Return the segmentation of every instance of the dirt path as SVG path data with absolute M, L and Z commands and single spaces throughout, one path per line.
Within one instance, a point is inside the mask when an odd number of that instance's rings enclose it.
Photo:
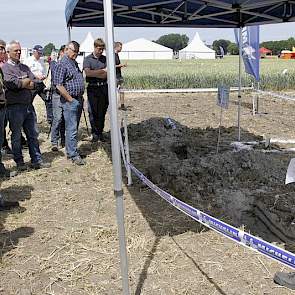
M 76 167 L 66 160 L 62 151 L 57 154 L 50 152 L 47 136 L 48 126 L 42 122 L 40 136 L 45 160 L 52 161 L 52 169 L 25 172 L 10 180 L 2 183 L 2 191 L 7 199 L 21 199 L 22 210 L 0 214 L 0 240 L 2 261 L 0 265 L 0 294 L 8 295 L 49 294 L 62 295 L 121 294 L 121 283 L 119 265 L 117 229 L 115 214 L 115 201 L 112 189 L 112 172 L 109 143 L 92 145 L 87 140 L 84 125 L 82 131 L 81 151 L 88 156 L 86 167 Z M 287 269 L 277 263 L 239 246 L 215 233 L 202 227 L 167 204 L 135 180 L 135 185 L 129 188 L 124 185 L 126 229 L 129 260 L 130 294 L 237 294 L 257 294 L 286 295 L 295 293 L 272 283 L 274 272 Z M 209 157 L 219 168 L 219 158 L 213 158 L 216 142 L 216 132 L 219 121 L 219 111 L 215 103 L 215 95 L 207 94 L 181 95 L 183 94 L 151 95 L 128 95 L 126 103 L 132 107 L 129 116 L 132 161 L 154 181 L 169 190 L 173 188 L 176 197 L 184 198 L 189 196 L 178 195 L 185 184 L 190 182 L 186 170 L 177 170 L 182 178 L 175 178 L 175 187 L 163 178 L 165 174 L 157 173 L 158 168 L 168 167 L 166 171 L 172 173 L 174 167 L 166 157 L 165 142 L 169 148 L 172 141 L 162 141 L 163 136 L 170 137 L 160 127 L 161 117 L 170 116 L 185 130 L 183 138 L 193 137 L 191 141 L 186 140 L 188 155 L 195 153 Z M 295 113 L 295 103 L 269 99 L 263 100 L 261 106 L 268 115 L 251 117 L 250 95 L 244 99 L 242 109 L 242 140 L 267 136 L 295 139 L 293 125 Z M 222 155 L 228 152 L 228 142 L 234 138 L 236 133 L 236 99 L 234 95 L 229 110 L 224 113 L 222 140 Z M 268 174 L 274 177 L 271 187 L 279 192 L 283 189 L 283 172 L 292 154 L 287 154 L 275 159 L 280 169 L 271 165 L 264 167 L 273 171 Z M 196 198 L 195 203 L 210 210 L 210 202 Z M 202 197 L 215 195 L 204 188 Z M 244 180 L 239 182 L 240 192 L 245 192 Z M 222 207 L 213 207 L 215 213 L 222 215 Z M 189 167 L 190 162 L 184 158 L 183 167 Z M 192 187 L 192 196 L 200 189 Z M 12 160 L 5 160 L 6 165 L 13 165 Z M 197 142 L 208 144 L 207 149 Z M 293 194 L 294 189 L 290 187 L 289 194 Z M 37 108 L 42 112 L 42 105 Z M 222 190 L 218 187 L 218 195 Z M 238 192 L 238 186 L 233 189 Z

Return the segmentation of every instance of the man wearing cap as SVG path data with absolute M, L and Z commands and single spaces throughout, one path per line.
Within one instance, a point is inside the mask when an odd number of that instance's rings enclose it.
M 24 62 L 30 69 L 31 71 L 38 80 L 43 81 L 46 77 L 46 70 L 44 62 L 41 58 L 41 57 L 43 54 L 43 47 L 40 45 L 35 45 L 33 48 L 33 54 L 27 58 Z
M 43 56 L 43 47 L 40 45 L 35 45 L 33 48 L 33 54 L 24 61 L 24 64 L 26 64 L 39 82 L 39 86 L 33 93 L 33 98 L 38 94 L 42 99 L 45 103 L 47 117 L 47 121 L 50 125 L 52 122 L 52 102 L 47 100 L 46 94 L 44 92 L 45 85 L 42 81 L 47 77 L 46 68 L 43 59 L 41 59 L 41 56 Z
M 86 82 L 88 82 L 87 93 L 91 114 L 92 117 L 90 117 L 92 132 L 92 142 L 102 141 L 106 141 L 103 136 L 103 132 L 105 121 L 105 117 L 109 103 L 108 98 L 107 72 L 106 65 L 106 57 L 102 54 L 105 48 L 105 42 L 99 38 L 94 41 L 94 49 L 93 53 L 85 57 L 83 65 L 83 68 L 86 75 Z
M 85 91 L 83 76 L 76 61 L 79 51 L 80 44 L 76 41 L 72 41 L 67 44 L 64 56 L 57 64 L 53 79 L 53 83 L 61 96 L 61 100 L 65 122 L 66 136 L 65 140 L 66 142 L 66 147 L 67 157 L 72 160 L 73 163 L 77 165 L 82 165 L 86 164 L 79 154 L 77 146 L 78 142 L 78 127 L 82 111 L 84 89 Z
M 5 95 L 7 103 L 7 112 L 9 124 L 12 133 L 11 136 L 12 149 L 14 158 L 18 170 L 26 170 L 22 153 L 21 136 L 21 129 L 23 128 L 27 138 L 30 156 L 31 158 L 31 167 L 35 169 L 46 168 L 51 166 L 47 163 L 43 162 L 39 146 L 38 137 L 38 133 L 35 110 L 32 104 L 32 92 L 36 85 L 36 79 L 28 67 L 20 62 L 21 48 L 19 41 L 12 41 L 7 45 L 8 61 L 3 65 L 2 69 L 4 76 L 4 83 L 6 87 Z

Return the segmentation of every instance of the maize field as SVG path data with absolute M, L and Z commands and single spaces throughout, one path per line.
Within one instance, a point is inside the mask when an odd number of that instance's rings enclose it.
M 124 88 L 133 89 L 162 89 L 185 88 L 215 88 L 221 85 L 225 85 L 233 87 L 238 86 L 239 61 L 238 56 L 227 56 L 223 59 L 207 60 L 132 60 L 127 61 L 127 68 L 122 69 L 125 82 Z M 266 90 L 275 90 L 279 91 L 295 89 L 295 60 L 284 60 L 275 58 L 263 59 L 260 60 L 260 88 Z M 243 65 L 242 72 L 242 86 L 251 86 L 254 80 L 251 76 L 245 73 Z

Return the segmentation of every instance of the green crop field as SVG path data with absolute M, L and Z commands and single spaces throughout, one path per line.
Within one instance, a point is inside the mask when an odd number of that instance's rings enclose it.
M 230 56 L 223 59 L 209 60 L 146 60 L 140 61 L 131 60 L 127 61 L 127 68 L 123 68 L 123 74 L 125 81 L 124 87 L 131 89 L 150 89 L 155 88 L 159 89 L 172 88 L 207 88 L 216 87 L 219 85 L 238 86 L 238 68 L 239 62 L 237 56 Z M 260 85 L 261 89 L 274 90 L 284 90 L 295 89 L 295 60 L 285 60 L 274 58 L 270 59 L 261 59 L 261 81 Z M 253 79 L 245 73 L 243 67 L 242 74 L 242 86 L 251 86 Z M 285 74 L 282 72 L 287 69 Z

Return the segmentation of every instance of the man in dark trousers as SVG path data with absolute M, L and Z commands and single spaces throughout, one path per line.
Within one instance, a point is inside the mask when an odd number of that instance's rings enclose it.
M 115 54 L 116 73 L 117 85 L 119 90 L 121 88 L 124 81 L 122 76 L 122 72 L 121 70 L 122 68 L 127 66 L 127 64 L 122 64 L 120 59 L 119 54 L 122 50 L 122 43 L 120 42 L 115 42 L 114 48 Z M 125 107 L 124 100 L 124 93 L 120 92 L 119 95 L 120 95 L 119 99 L 120 105 L 119 109 L 122 110 L 126 111 L 128 109 Z
M 99 38 L 94 41 L 94 49 L 93 53 L 84 58 L 83 68 L 85 72 L 86 76 L 86 82 L 88 83 L 87 90 L 87 94 L 92 118 L 92 142 L 105 141 L 103 134 L 103 132 L 105 121 L 105 117 L 109 103 L 108 98 L 107 72 L 106 65 L 106 58 L 103 54 L 105 47 L 105 42 Z
M 0 66 L 0 147 L 1 147 L 5 138 L 5 128 L 6 110 L 6 102 L 4 88 L 4 77 Z M 11 172 L 5 168 L 5 167 L 2 162 L 2 154 L 0 151 L 0 178 L 7 178 L 12 177 L 16 175 L 16 172 Z M 0 207 L 1 205 L 1 199 L 0 201 Z
M 3 72 L 2 74 L 1 66 L 0 69 L 0 145 L 1 147 L 4 137 L 4 122 L 5 118 L 6 108 L 5 106 L 6 102 L 4 91 Z M 9 210 L 20 205 L 16 202 L 5 201 L 1 193 L 0 194 L 0 211 Z M 16 175 L 11 175 L 11 174 L 4 166 L 2 162 L 2 157 L 0 152 L 0 177 L 7 177 L 14 176 Z M 0 41 L 0 52 L 5 50 L 5 48 L 1 48 L 1 39 Z

